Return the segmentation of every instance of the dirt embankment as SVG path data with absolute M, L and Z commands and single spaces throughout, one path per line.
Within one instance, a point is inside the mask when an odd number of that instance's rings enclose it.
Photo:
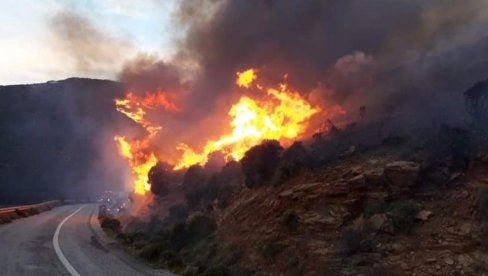
M 483 190 L 488 188 L 488 158 L 476 158 L 466 171 L 457 171 L 441 177 L 437 173 L 444 171 L 441 167 L 427 169 L 419 156 L 401 156 L 397 154 L 371 153 L 343 159 L 333 165 L 317 170 L 304 172 L 277 188 L 267 187 L 252 190 L 244 189 L 236 196 L 232 204 L 225 209 L 218 220 L 219 232 L 225 241 L 239 246 L 243 253 L 240 262 L 243 267 L 249 267 L 270 275 L 476 275 L 488 271 L 488 254 L 484 252 L 483 209 Z M 441 181 L 433 181 L 436 176 Z

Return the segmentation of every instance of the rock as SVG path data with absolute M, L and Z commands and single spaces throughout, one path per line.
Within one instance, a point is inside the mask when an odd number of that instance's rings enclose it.
M 366 171 L 365 170 L 363 174 L 365 179 L 366 184 L 371 187 L 382 187 L 385 181 L 384 176 L 384 169 L 382 168 L 374 168 L 376 169 L 371 169 Z
M 450 258 L 446 258 L 445 260 L 444 258 L 444 262 L 449 265 L 453 265 L 454 264 L 454 260 Z
M 397 161 L 387 164 L 384 170 L 386 181 L 389 187 L 390 196 L 398 196 L 404 193 L 409 191 L 417 182 L 419 175 L 420 166 L 417 163 L 408 161 Z
M 417 214 L 416 219 L 423 221 L 427 221 L 433 214 L 431 211 L 427 210 L 422 210 Z
M 465 223 L 460 226 L 460 230 L 463 235 L 469 235 L 471 232 L 471 224 L 469 223 Z
M 295 187 L 294 190 L 297 191 L 308 191 L 313 190 L 319 187 L 324 185 L 324 183 L 322 182 L 317 182 L 313 183 L 309 183 L 300 185 Z
M 433 263 L 437 261 L 437 260 L 434 256 L 433 258 L 429 258 L 424 261 L 427 263 Z
M 464 176 L 464 174 L 460 172 L 455 172 L 451 174 L 450 179 L 451 183 L 453 181 L 456 181 L 460 179 Z
M 378 231 L 383 229 L 387 220 L 387 216 L 384 214 L 376 214 L 369 218 L 367 223 L 369 228 L 373 231 Z
M 472 260 L 468 255 L 464 254 L 458 256 L 458 262 L 464 267 L 465 267 L 469 266 L 472 261 Z
M 322 182 L 318 182 L 314 183 L 309 183 L 298 185 L 288 190 L 283 191 L 278 195 L 281 197 L 289 197 L 298 198 L 304 195 L 304 193 L 307 193 L 320 187 L 324 185 L 324 183 Z
M 406 270 L 410 267 L 406 264 L 408 263 L 402 262 L 401 261 L 400 266 L 401 268 L 405 270 Z
M 361 215 L 361 216 L 354 220 L 352 224 L 352 229 L 359 232 L 365 231 L 364 230 L 366 224 L 366 220 L 365 220 L 363 215 Z
M 354 188 L 358 189 L 358 188 L 360 189 L 365 187 L 366 181 L 365 183 L 365 178 L 363 174 L 360 174 L 356 176 L 350 179 L 349 179 L 348 183 Z

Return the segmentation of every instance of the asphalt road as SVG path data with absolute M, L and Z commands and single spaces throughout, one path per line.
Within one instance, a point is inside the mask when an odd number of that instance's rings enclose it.
M 128 275 L 132 276 L 143 275 L 172 275 L 164 271 L 151 269 L 134 258 L 126 254 L 118 246 L 107 241 L 100 229 L 95 222 L 95 218 L 97 207 L 96 203 L 86 205 L 71 205 L 58 207 L 46 212 L 33 216 L 16 220 L 8 224 L 0 225 L 0 275 L 34 275 L 39 276 L 44 275 L 48 276 L 61 275 L 115 275 L 119 276 Z

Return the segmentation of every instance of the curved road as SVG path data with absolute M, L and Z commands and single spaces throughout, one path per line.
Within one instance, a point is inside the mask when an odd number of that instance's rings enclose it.
M 107 243 L 99 227 L 94 221 L 97 208 L 96 203 L 86 205 L 71 205 L 58 207 L 46 212 L 33 216 L 16 220 L 11 223 L 0 226 L 0 275 L 44 275 L 48 276 L 61 275 L 114 275 L 121 276 L 126 275 L 130 276 L 145 275 L 171 275 L 170 273 L 160 270 L 151 269 L 134 258 L 126 254 L 114 244 Z

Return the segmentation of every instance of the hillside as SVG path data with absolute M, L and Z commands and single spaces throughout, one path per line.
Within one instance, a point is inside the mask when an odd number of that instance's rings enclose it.
M 488 149 L 486 125 L 486 82 L 480 82 L 464 93 L 471 118 L 459 126 L 440 124 L 427 131 L 378 135 L 383 128 L 382 124 L 362 121 L 340 128 L 332 125 L 327 132 L 315 134 L 311 139 L 283 148 L 278 141 L 269 140 L 251 148 L 239 162 L 231 161 L 221 168 L 195 165 L 183 173 L 174 172 L 161 163 L 151 168 L 149 175 L 153 196 L 146 208 L 140 209 L 132 216 L 125 214 L 116 218 L 102 211 L 100 217 L 101 225 L 130 252 L 144 259 L 154 266 L 168 268 L 184 275 L 480 275 L 488 271 L 487 237 L 488 209 Z
M 23 203 L 63 197 L 72 198 L 89 196 L 106 188 L 106 180 L 116 180 L 116 178 L 105 173 L 100 163 L 103 158 L 103 144 L 117 127 L 122 119 L 114 110 L 113 99 L 122 94 L 122 88 L 120 84 L 112 81 L 74 78 L 38 84 L 0 86 L 0 128 L 2 132 L 0 140 L 0 203 Z

